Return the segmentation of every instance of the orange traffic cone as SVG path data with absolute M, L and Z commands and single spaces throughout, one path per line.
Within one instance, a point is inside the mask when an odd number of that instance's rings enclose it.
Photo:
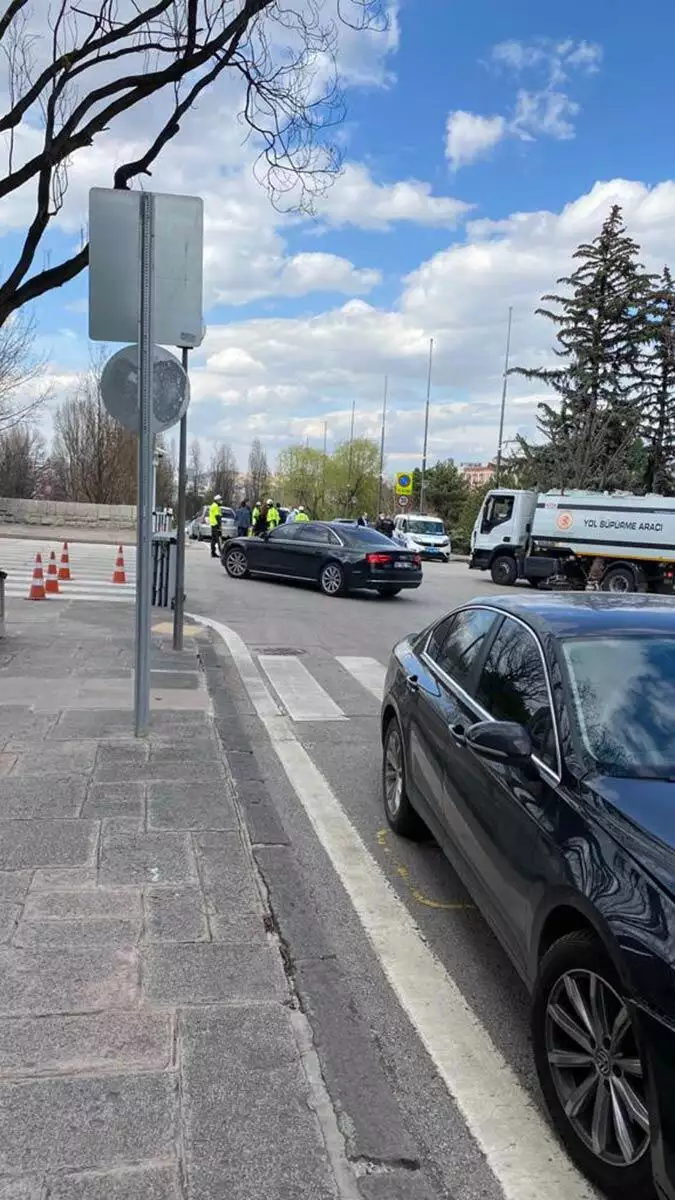
M 126 580 L 122 545 L 120 544 L 118 548 L 118 552 L 115 567 L 112 578 L 112 582 L 118 584 L 125 584 Z
M 45 584 L 45 590 L 46 594 L 59 594 L 58 571 L 55 557 L 55 553 L 52 549 L 50 556 Z
M 36 556 L 29 596 L 29 600 L 45 600 L 45 589 L 43 575 L 41 554 L 38 552 Z
M 69 563 L 69 556 L 68 543 L 64 541 L 58 573 L 58 579 L 61 581 L 70 581 L 71 577 Z

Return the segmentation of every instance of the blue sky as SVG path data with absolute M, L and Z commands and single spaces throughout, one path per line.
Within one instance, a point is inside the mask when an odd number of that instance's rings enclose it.
M 421 411 L 429 337 L 436 345 L 431 432 L 431 456 L 479 461 L 494 451 L 507 308 L 514 305 L 514 357 L 530 365 L 550 354 L 550 328 L 532 314 L 539 297 L 567 268 L 574 245 L 595 235 L 612 202 L 623 203 L 627 224 L 651 266 L 674 260 L 675 190 L 672 177 L 672 45 L 675 17 L 665 0 L 649 7 L 649 21 L 637 21 L 633 5 L 574 1 L 546 16 L 544 6 L 483 0 L 460 6 L 437 0 L 406 0 L 391 7 L 390 33 L 358 42 L 355 34 L 344 38 L 338 59 L 346 78 L 347 119 L 340 133 L 346 170 L 308 221 L 279 216 L 252 177 L 252 147 L 241 145 L 231 88 L 205 99 L 152 177 L 155 190 L 195 192 L 205 197 L 207 339 L 193 359 L 191 430 L 207 451 L 214 438 L 231 442 L 243 469 L 252 436 L 261 436 L 272 459 L 285 445 L 320 438 L 326 420 L 331 445 L 346 437 L 352 400 L 357 400 L 357 431 L 376 436 L 384 375 L 389 375 L 392 414 L 387 456 L 391 470 L 415 465 L 421 449 Z M 48 355 L 57 399 L 67 393 L 88 353 L 84 308 L 86 276 L 36 305 L 41 350 Z M 75 244 L 85 217 L 88 186 L 110 184 L 110 165 L 143 136 L 142 113 L 134 124 L 116 129 L 73 165 L 68 204 L 45 246 L 53 256 Z M 511 384 L 507 436 L 533 430 L 539 394 L 516 380 Z M 4 264 L 16 247 L 22 212 L 16 212 L 0 246 Z

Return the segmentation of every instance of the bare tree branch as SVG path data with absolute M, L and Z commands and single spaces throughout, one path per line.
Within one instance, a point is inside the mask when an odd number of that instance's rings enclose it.
M 344 117 L 336 62 L 338 21 L 358 29 L 386 28 L 386 0 L 336 0 L 292 0 L 126 0 L 126 9 L 112 0 L 95 0 L 93 9 L 72 0 L 59 0 L 49 14 L 49 41 L 38 40 L 31 0 L 12 0 L 0 19 L 0 46 L 9 72 L 8 109 L 0 118 L 0 132 L 8 134 L 7 170 L 0 180 L 0 200 L 34 183 L 35 209 L 17 258 L 0 284 L 0 327 L 23 303 L 71 280 L 88 264 L 87 246 L 58 264 L 35 271 L 36 258 L 51 221 L 64 202 L 68 167 L 74 156 L 112 128 L 118 119 L 154 97 L 167 95 L 167 109 L 144 152 L 114 170 L 114 187 L 125 188 L 149 170 L 168 143 L 179 134 L 184 115 L 227 69 L 241 82 L 243 120 L 260 152 L 258 172 L 274 201 L 311 209 L 312 197 L 338 169 L 341 157 L 330 141 L 330 130 Z M 17 135 L 25 122 L 33 140 L 38 119 L 41 148 L 19 161 Z M 50 46 L 50 61 L 45 63 L 43 45 Z

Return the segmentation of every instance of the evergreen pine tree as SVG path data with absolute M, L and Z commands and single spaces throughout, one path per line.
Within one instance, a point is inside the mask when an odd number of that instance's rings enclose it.
M 537 380 L 560 396 L 559 409 L 545 402 L 539 406 L 538 427 L 545 440 L 542 446 L 520 439 L 521 453 L 542 487 L 628 488 L 640 429 L 641 359 L 650 336 L 647 304 L 652 281 L 638 262 L 639 247 L 626 233 L 619 206 L 614 205 L 599 234 L 590 244 L 580 244 L 573 257 L 579 264 L 571 275 L 557 280 L 568 289 L 568 295 L 548 294 L 541 299 L 548 305 L 535 310 L 557 325 L 555 354 L 561 361 L 558 367 L 532 369 L 514 368 L 515 373 Z
M 675 490 L 675 286 L 669 268 L 665 267 L 652 293 L 649 312 L 652 340 L 645 354 L 643 371 L 644 389 L 642 408 L 641 434 L 644 444 L 644 465 L 642 483 L 645 491 L 671 495 Z

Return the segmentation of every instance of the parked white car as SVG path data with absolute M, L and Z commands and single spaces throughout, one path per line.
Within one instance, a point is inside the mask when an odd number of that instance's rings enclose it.
M 211 532 L 208 515 L 210 506 L 204 506 L 198 515 L 194 518 L 189 527 L 191 540 L 210 541 Z M 237 531 L 234 512 L 230 507 L 221 506 L 221 541 L 227 541 L 237 536 Z

